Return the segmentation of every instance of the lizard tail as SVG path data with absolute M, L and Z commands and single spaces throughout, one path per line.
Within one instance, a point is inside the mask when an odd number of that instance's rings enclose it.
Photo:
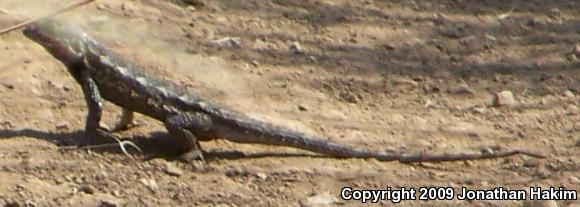
M 545 158 L 543 155 L 523 150 L 509 150 L 500 152 L 482 153 L 463 153 L 451 154 L 447 153 L 437 154 L 417 154 L 385 153 L 375 152 L 364 149 L 359 149 L 329 141 L 312 135 L 274 125 L 246 117 L 242 118 L 236 116 L 232 115 L 220 120 L 214 120 L 217 128 L 217 135 L 231 141 L 243 143 L 251 143 L 290 147 L 297 148 L 337 158 L 373 158 L 382 161 L 398 161 L 403 163 L 426 162 L 440 162 L 499 158 L 517 155 L 524 155 L 539 158 Z
M 213 120 L 217 135 L 222 138 L 235 142 L 244 143 L 251 143 L 278 146 L 283 146 L 297 148 L 337 158 L 375 158 L 382 161 L 394 161 L 398 159 L 398 156 L 361 149 L 339 144 L 311 135 L 304 133 L 246 117 L 241 118 L 233 116 L 227 118 L 222 120 Z

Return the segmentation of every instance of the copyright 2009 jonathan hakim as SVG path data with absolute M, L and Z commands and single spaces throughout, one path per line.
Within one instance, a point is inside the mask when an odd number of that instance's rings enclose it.
M 388 187 L 385 189 L 374 190 L 356 189 L 349 187 L 344 187 L 340 192 L 341 198 L 345 200 L 357 200 L 363 203 L 371 202 L 375 203 L 386 200 L 390 201 L 394 203 L 399 203 L 406 200 L 422 200 L 426 201 L 433 200 L 451 200 L 455 199 L 462 200 L 578 200 L 578 192 L 575 190 L 566 189 L 562 187 L 551 187 L 547 188 L 531 187 L 527 190 L 515 190 L 502 187 L 498 187 L 490 189 L 472 189 L 465 187 L 458 188 L 446 187 L 433 187 L 405 188 L 407 187 L 395 188 Z

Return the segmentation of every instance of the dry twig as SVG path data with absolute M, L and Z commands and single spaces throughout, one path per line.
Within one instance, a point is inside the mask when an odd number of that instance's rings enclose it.
M 0 31 L 0 35 L 26 26 L 27 25 L 43 19 L 52 17 L 64 12 L 68 11 L 80 6 L 93 2 L 95 0 L 79 0 L 81 1 L 74 2 L 63 7 L 46 15 L 30 20 L 21 23 L 2 30 Z

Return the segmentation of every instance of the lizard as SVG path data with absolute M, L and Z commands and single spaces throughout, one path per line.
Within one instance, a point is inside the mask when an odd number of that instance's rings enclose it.
M 50 19 L 46 19 L 27 26 L 22 32 L 25 36 L 40 45 L 65 66 L 68 71 L 81 86 L 88 109 L 83 137 L 79 138 L 79 146 L 96 142 L 103 136 L 111 135 L 112 132 L 100 126 L 103 99 L 123 108 L 123 115 L 116 128 L 127 128 L 132 121 L 134 113 L 139 113 L 153 118 L 163 123 L 175 145 L 175 153 L 187 159 L 203 159 L 203 151 L 198 143 L 219 138 L 241 143 L 251 143 L 298 148 L 336 158 L 374 158 L 380 161 L 397 161 L 405 163 L 418 162 L 434 162 L 497 158 L 520 154 L 540 158 L 545 156 L 524 150 L 507 150 L 502 152 L 482 153 L 437 154 L 433 155 L 379 152 L 351 147 L 312 135 L 256 119 L 242 113 L 215 103 L 166 79 L 148 74 L 141 68 L 124 59 L 118 54 L 98 42 L 90 35 L 79 27 Z

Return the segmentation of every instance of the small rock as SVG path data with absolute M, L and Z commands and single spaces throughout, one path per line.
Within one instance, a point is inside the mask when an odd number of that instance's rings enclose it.
M 347 91 L 342 91 L 339 95 L 340 98 L 348 102 L 353 103 L 358 103 L 360 102 L 359 97 L 354 94 L 354 93 Z
M 114 200 L 102 200 L 99 206 L 100 207 L 117 207 L 121 205 L 116 201 Z
M 186 9 L 190 12 L 195 12 L 196 11 L 196 7 L 195 7 L 191 5 L 187 6 Z
M 249 174 L 248 172 L 238 168 L 231 168 L 233 169 L 229 169 L 225 171 L 225 175 L 229 177 L 243 176 L 247 176 Z
M 138 180 L 150 190 L 154 193 L 157 192 L 158 188 L 158 186 L 155 180 L 151 179 L 140 178 L 142 179 Z
M 488 147 L 485 147 L 480 150 L 481 153 L 486 155 L 489 154 L 494 154 L 495 152 L 492 148 Z
M 303 49 L 299 42 L 295 41 L 291 43 L 290 43 L 289 47 L 291 51 L 297 54 L 302 53 L 303 51 Z
M 566 90 L 563 94 L 564 97 L 569 98 L 574 98 L 575 96 L 575 94 L 571 91 L 570 90 Z
M 67 130 L 69 125 L 69 123 L 67 122 L 61 122 L 57 124 L 56 125 L 56 130 Z
M 540 163 L 537 159 L 528 159 L 524 161 L 523 166 L 528 167 L 537 167 L 541 164 Z
M 183 175 L 183 170 L 180 169 L 172 163 L 171 162 L 167 162 L 163 171 L 169 175 L 175 176 L 179 176 Z
M 265 173 L 261 172 L 259 172 L 254 175 L 262 180 L 266 180 L 268 177 Z
M 440 90 L 439 86 L 432 84 L 427 84 L 423 86 L 423 89 L 425 93 L 437 93 L 441 91 L 441 88 Z
M 254 60 L 253 59 L 250 63 L 255 67 L 258 67 L 260 64 L 258 61 Z
M 301 206 L 304 207 L 311 207 L 330 206 L 336 206 L 332 204 L 336 204 L 340 201 L 337 198 L 331 195 L 323 194 L 319 195 L 317 195 L 309 197 L 302 201 L 301 202 Z
M 204 7 L 208 6 L 208 2 L 207 4 L 206 0 L 182 0 L 180 1 L 187 5 L 198 7 Z
M 576 139 L 574 145 L 574 146 L 579 147 L 580 147 L 580 137 L 579 137 L 577 138 Z
M 424 108 L 432 108 L 436 106 L 436 103 L 435 102 L 428 99 L 424 105 Z
M 34 202 L 29 200 L 28 200 L 26 200 L 24 206 L 27 207 L 36 207 L 39 205 Z
M 317 60 L 316 56 L 311 55 L 307 58 L 312 62 L 317 62 L 318 58 Z
M 517 103 L 515 100 L 513 93 L 510 91 L 505 90 L 498 93 L 496 93 L 492 102 L 493 106 L 499 107 L 504 106 L 513 106 L 517 104 Z
M 536 169 L 535 175 L 540 178 L 546 178 L 551 174 L 549 170 L 544 167 L 540 167 Z
M 299 110 L 302 111 L 307 111 L 307 109 L 303 104 L 299 104 L 298 107 Z
M 241 47 L 241 38 L 237 37 L 225 37 L 220 39 L 211 41 L 211 43 L 219 47 L 234 47 L 238 48 Z
M 63 91 L 68 92 L 72 91 L 75 89 L 72 87 L 67 85 L 63 85 L 62 88 Z
M 469 88 L 469 86 L 465 84 L 463 84 L 461 85 L 449 88 L 447 91 L 448 91 L 448 93 L 459 95 L 471 95 L 475 94 L 475 91 Z
M 472 109 L 473 112 L 477 114 L 485 114 L 487 111 L 488 110 L 484 107 L 476 107 Z
M 479 180 L 472 178 L 467 178 L 464 182 L 465 184 L 470 185 L 474 185 L 480 182 Z
M 94 187 L 90 185 L 82 185 L 79 190 L 82 192 L 86 193 L 87 194 L 94 194 L 96 191 Z
M 414 88 L 420 87 L 419 86 L 419 82 L 416 81 L 412 79 L 402 78 L 397 78 L 393 80 L 393 83 L 398 86 L 410 86 Z
M 486 133 L 488 133 L 487 129 L 483 126 L 482 126 L 467 122 L 456 122 L 448 126 L 443 126 L 442 129 L 443 131 L 455 134 L 464 135 L 475 138 L 483 137 Z
M 387 50 L 394 50 L 396 47 L 392 44 L 388 43 L 381 46 L 383 47 L 383 48 Z
M 567 114 L 572 115 L 580 114 L 580 109 L 576 106 L 573 104 L 569 104 L 566 108 Z
M 525 200 L 527 201 L 523 201 L 523 203 L 522 207 L 559 207 L 557 203 L 553 200 Z

